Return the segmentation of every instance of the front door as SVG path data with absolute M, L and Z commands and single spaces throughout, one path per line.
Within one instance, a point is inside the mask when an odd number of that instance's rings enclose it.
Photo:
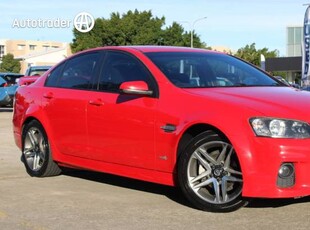
M 87 107 L 88 114 L 87 119 L 88 123 L 90 150 L 91 157 L 97 160 L 119 164 L 144 168 L 154 168 L 155 155 L 154 152 L 154 124 L 158 98 L 152 96 L 148 97 L 119 94 L 119 87 L 122 82 L 127 81 L 141 80 L 146 81 L 152 88 L 152 77 L 142 63 L 134 57 L 125 53 L 108 51 L 106 55 L 104 64 L 99 79 L 99 84 L 98 91 L 93 93 Z

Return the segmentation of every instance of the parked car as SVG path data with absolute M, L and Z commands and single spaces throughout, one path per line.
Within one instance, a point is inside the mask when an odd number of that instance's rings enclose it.
M 21 76 L 22 77 L 23 75 L 15 73 L 0 73 L 0 106 L 12 106 L 13 102 L 15 93 L 18 86 L 17 83 L 17 82 Z
M 178 47 L 148 46 L 106 47 L 88 50 L 71 56 L 50 70 L 28 87 L 20 87 L 17 91 L 13 117 L 15 142 L 22 152 L 22 158 L 27 171 L 31 176 L 42 177 L 59 175 L 62 167 L 81 168 L 114 174 L 172 186 L 179 186 L 187 199 L 198 209 L 216 212 L 233 211 L 245 205 L 250 197 L 273 198 L 301 197 L 310 195 L 310 156 L 309 152 L 310 140 L 310 93 L 294 89 L 271 77 L 259 69 L 235 57 L 225 54 L 211 51 Z
M 31 84 L 36 81 L 39 77 L 51 68 L 53 66 L 30 66 L 26 71 L 25 76 L 21 78 L 19 82 L 18 81 L 19 86 L 27 85 Z
M 310 86 L 309 85 L 301 87 L 301 89 L 306 91 L 310 91 Z
M 288 86 L 289 86 L 299 89 L 301 88 L 299 84 L 293 83 L 289 83 L 287 80 L 280 76 L 274 76 L 277 80 L 281 80 L 280 81 Z
M 25 73 L 25 76 L 41 76 L 43 74 L 53 66 L 31 66 L 29 67 L 28 68 Z

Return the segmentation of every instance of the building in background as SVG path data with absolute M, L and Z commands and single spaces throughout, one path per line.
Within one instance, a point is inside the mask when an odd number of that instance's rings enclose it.
M 54 65 L 67 57 L 71 55 L 70 45 L 67 43 L 51 41 L 42 41 L 20 40 L 10 40 L 0 39 L 0 61 L 3 56 L 9 53 L 13 54 L 15 59 L 20 60 L 21 64 L 21 69 L 20 73 L 24 74 L 29 65 L 30 66 L 37 65 Z
M 0 62 L 3 56 L 4 54 L 5 56 L 6 51 L 5 53 L 6 44 L 6 40 L 0 40 Z
M 226 46 L 215 46 L 217 45 L 211 47 L 212 50 L 226 53 L 236 53 L 235 51 Z
M 286 72 L 286 79 L 291 83 L 296 83 L 300 84 L 301 80 L 302 64 L 302 50 L 301 46 L 302 42 L 303 26 L 287 26 L 286 31 L 286 57 L 270 58 L 266 58 L 266 70 L 269 72 Z
M 299 26 L 288 26 L 286 29 L 286 37 L 287 35 L 286 42 L 287 40 L 286 49 L 286 55 L 287 57 L 291 57 L 302 56 L 302 50 L 301 46 L 302 42 L 302 37 L 303 27 Z

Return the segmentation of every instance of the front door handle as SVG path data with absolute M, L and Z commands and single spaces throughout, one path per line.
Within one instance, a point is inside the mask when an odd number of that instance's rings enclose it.
M 101 99 L 98 99 L 94 100 L 90 100 L 89 103 L 91 105 L 100 106 L 104 105 L 104 103 Z

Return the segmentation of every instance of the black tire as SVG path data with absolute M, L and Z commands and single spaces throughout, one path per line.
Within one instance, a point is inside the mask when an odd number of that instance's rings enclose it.
M 22 160 L 26 168 L 27 172 L 30 176 L 38 177 L 42 177 L 55 176 L 60 174 L 61 170 L 55 162 L 53 161 L 48 139 L 45 131 L 41 124 L 37 121 L 33 120 L 26 125 L 23 130 L 22 141 L 23 144 L 22 149 Z
M 185 196 L 194 207 L 201 210 L 213 212 L 228 212 L 233 211 L 247 204 L 248 201 L 244 200 L 242 196 L 242 186 L 243 184 L 241 171 L 237 156 L 232 145 L 229 142 L 212 131 L 206 131 L 193 138 L 179 157 L 178 162 L 178 178 L 180 187 Z

